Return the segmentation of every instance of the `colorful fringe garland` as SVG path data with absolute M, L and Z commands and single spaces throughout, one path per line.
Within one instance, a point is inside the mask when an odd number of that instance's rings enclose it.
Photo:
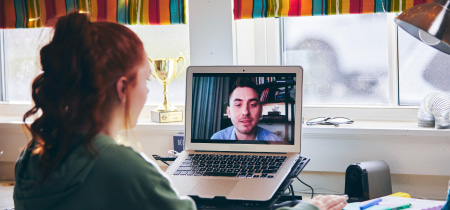
M 0 0 L 0 28 L 33 28 L 44 27 L 49 24 L 57 18 L 75 10 L 81 12 L 89 13 L 91 21 L 106 21 L 132 25 L 159 25 L 186 24 L 186 19 L 185 14 L 186 4 L 185 0 Z
M 373 13 L 396 12 L 400 12 L 419 4 L 433 2 L 433 0 L 234 0 L 234 19 L 247 19 L 258 18 L 277 17 L 300 16 L 334 15 L 345 14 L 360 14 Z

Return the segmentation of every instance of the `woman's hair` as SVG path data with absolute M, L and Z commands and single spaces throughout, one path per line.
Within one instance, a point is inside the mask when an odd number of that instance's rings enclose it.
M 106 22 L 90 22 L 86 15 L 74 12 L 58 19 L 54 29 L 54 36 L 50 43 L 43 47 L 40 52 L 40 59 L 43 72 L 35 78 L 32 84 L 32 99 L 36 105 L 24 114 L 23 120 L 27 128 L 31 132 L 32 138 L 29 144 L 35 154 L 40 154 L 39 166 L 45 180 L 74 145 L 80 143 L 80 135 L 84 136 L 82 143 L 87 153 L 94 156 L 96 152 L 92 141 L 93 137 L 101 131 L 109 119 L 113 107 L 119 103 L 116 91 L 116 83 L 120 77 L 125 76 L 131 85 L 135 84 L 138 65 L 144 61 L 144 53 L 143 44 L 134 32 L 122 25 Z M 129 100 L 125 100 L 125 126 L 129 126 L 130 122 L 129 115 Z M 35 121 L 28 125 L 25 121 L 32 116 L 36 116 Z

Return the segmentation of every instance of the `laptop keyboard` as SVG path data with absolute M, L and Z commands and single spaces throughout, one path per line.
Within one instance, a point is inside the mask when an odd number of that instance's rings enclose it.
M 218 176 L 248 178 L 273 178 L 286 159 L 286 156 L 240 155 L 231 155 L 209 154 L 189 154 L 177 170 L 173 175 L 202 176 Z

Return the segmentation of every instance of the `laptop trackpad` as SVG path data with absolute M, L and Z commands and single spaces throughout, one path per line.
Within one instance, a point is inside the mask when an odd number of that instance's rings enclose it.
M 208 179 L 206 180 L 200 180 L 190 193 L 190 195 L 197 195 L 202 196 L 206 195 L 217 196 L 225 196 L 229 194 L 234 187 L 239 181 L 237 180 L 230 180 L 212 179 Z

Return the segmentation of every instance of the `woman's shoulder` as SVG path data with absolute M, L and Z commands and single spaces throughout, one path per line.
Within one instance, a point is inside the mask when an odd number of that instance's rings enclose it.
M 137 152 L 132 148 L 128 146 L 117 144 L 113 138 L 103 135 L 98 135 L 95 140 L 95 146 L 98 151 L 98 163 L 100 166 L 111 167 L 109 171 L 115 171 L 128 170 L 126 174 L 130 174 L 131 171 L 147 169 L 149 170 L 155 167 L 149 160 L 144 158 L 143 155 Z
M 143 184 L 150 185 L 161 182 L 166 183 L 167 179 L 157 164 L 143 154 L 137 152 L 130 147 L 115 143 L 114 140 L 105 138 L 96 143 L 98 151 L 96 165 L 92 172 L 91 177 L 95 180 L 101 180 L 100 182 L 106 185 L 113 184 L 123 186 L 120 188 L 142 188 L 147 186 L 138 186 Z
M 106 135 L 100 134 L 98 134 L 98 135 L 94 137 L 94 146 L 95 148 L 101 156 L 104 156 L 110 158 L 125 158 L 134 157 L 136 153 L 137 154 L 133 148 L 120 144 L 119 144 L 112 138 Z M 125 157 L 119 156 L 121 155 L 125 155 Z

